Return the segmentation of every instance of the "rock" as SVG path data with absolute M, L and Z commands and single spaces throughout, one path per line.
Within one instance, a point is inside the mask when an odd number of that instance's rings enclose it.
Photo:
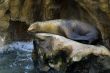
M 41 64 L 48 63 L 46 64 L 53 68 L 59 71 L 64 71 L 65 73 L 65 71 L 67 67 L 67 66 L 76 61 L 80 61 L 82 58 L 86 57 L 91 54 L 98 56 L 104 55 L 106 56 L 110 56 L 110 52 L 106 47 L 102 46 L 98 46 L 90 45 L 79 43 L 75 41 L 68 39 L 62 36 L 51 34 L 43 33 L 39 33 L 35 35 L 37 39 L 38 39 L 37 44 L 39 47 L 40 48 L 35 48 L 34 52 L 33 50 L 34 55 L 33 57 L 35 61 L 37 59 L 41 62 L 43 62 L 39 64 Z M 36 59 L 35 58 L 36 55 L 34 54 L 38 54 Z
M 8 16 L 4 16 L 4 18 L 3 16 L 1 20 L 0 18 L 0 31 L 5 32 L 7 31 L 9 24 L 9 18 L 8 20 L 9 17 Z
M 10 0 L 10 10 L 9 8 L 10 12 L 11 20 L 15 21 L 18 20 L 16 21 L 20 21 L 24 22 L 29 23 L 33 20 L 32 17 L 33 14 L 31 12 L 33 8 L 32 9 L 33 1 L 31 0 L 26 0 L 22 1 L 18 0 Z
M 0 5 L 0 19 L 6 15 L 6 13 L 5 15 L 6 11 L 9 9 L 9 0 L 1 0 Z
M 9 0 L 1 0 L 0 5 L 0 31 L 7 31 L 8 25 L 9 27 L 9 17 L 10 16 L 6 15 L 6 13 L 9 8 Z

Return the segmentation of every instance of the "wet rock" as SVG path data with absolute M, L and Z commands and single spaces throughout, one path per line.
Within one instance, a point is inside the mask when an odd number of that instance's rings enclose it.
M 82 58 L 86 57 L 91 54 L 98 56 L 105 55 L 106 55 L 110 56 L 110 51 L 106 48 L 103 46 L 97 46 L 82 44 L 77 42 L 63 37 L 58 35 L 43 33 L 39 33 L 35 35 L 38 40 L 36 42 L 37 42 L 37 46 L 39 47 L 35 47 L 34 51 L 33 49 L 33 53 L 32 57 L 34 62 L 35 67 L 36 65 L 37 67 L 38 68 L 43 66 L 44 68 L 46 64 L 48 66 L 51 68 L 54 68 L 55 70 L 60 71 L 63 73 L 68 69 L 66 68 L 74 62 L 74 61 L 78 61 L 82 60 Z M 36 44 L 34 41 L 34 45 L 36 45 Z

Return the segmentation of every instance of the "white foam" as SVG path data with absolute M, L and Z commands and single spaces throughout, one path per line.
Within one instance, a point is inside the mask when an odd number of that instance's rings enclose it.
M 11 50 L 16 50 L 14 49 L 18 50 L 30 52 L 32 52 L 33 46 L 33 42 L 32 41 L 24 42 L 16 41 L 18 42 L 13 42 L 7 45 L 5 45 L 1 47 L 0 48 L 0 52 L 3 52 L 1 51 L 6 50 L 10 51 Z

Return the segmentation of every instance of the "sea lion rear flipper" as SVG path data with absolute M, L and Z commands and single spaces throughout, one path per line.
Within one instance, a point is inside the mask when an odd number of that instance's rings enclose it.
M 69 34 L 68 35 L 69 39 L 77 41 L 82 43 L 89 44 L 93 42 L 91 41 L 95 40 L 87 36 L 83 36 L 79 35 L 76 33 L 71 33 Z

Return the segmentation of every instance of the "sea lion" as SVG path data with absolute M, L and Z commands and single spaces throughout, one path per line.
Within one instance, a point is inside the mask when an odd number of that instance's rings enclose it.
M 41 34 L 41 32 L 46 33 L 50 33 L 59 35 L 64 36 L 70 39 L 78 41 L 86 41 L 90 43 L 91 43 L 99 38 L 98 35 L 99 33 L 97 29 L 95 29 L 97 28 L 89 24 L 76 20 L 68 20 L 58 19 L 56 20 L 51 20 L 47 21 L 37 22 L 32 23 L 28 29 L 29 32 L 34 32 L 34 33 L 38 32 L 36 33 L 40 32 Z
M 65 38 L 65 37 L 53 34 L 45 33 L 38 33 L 35 35 L 37 39 L 37 43 L 39 47 L 39 50 L 37 47 L 37 51 L 38 53 L 33 53 L 38 55 L 36 56 L 38 56 L 39 53 L 39 55 L 40 58 L 37 57 L 38 60 L 40 60 L 40 62 L 41 62 L 45 62 L 40 64 L 48 63 L 47 64 L 48 66 L 53 68 L 58 71 L 64 71 L 66 70 L 67 66 L 75 61 L 79 61 L 83 58 L 88 56 L 88 55 L 92 54 L 97 56 L 104 55 L 110 56 L 110 52 L 106 47 L 102 46 L 97 46 L 84 44 L 74 41 L 70 39 Z M 42 65 L 43 67 L 45 66 L 43 65 Z M 33 51 L 35 52 L 35 50 Z M 65 72 L 61 72 L 63 73 Z M 34 56 L 35 58 L 35 55 Z M 42 61 L 41 60 L 42 58 Z

